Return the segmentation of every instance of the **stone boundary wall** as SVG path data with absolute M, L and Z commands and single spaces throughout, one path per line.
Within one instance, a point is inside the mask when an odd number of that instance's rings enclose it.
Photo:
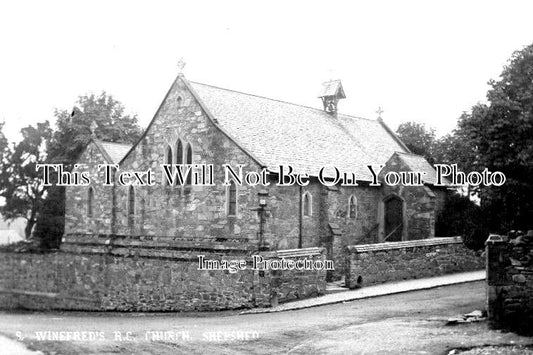
M 491 235 L 486 243 L 487 267 L 487 307 L 489 320 L 492 326 L 499 328 L 506 328 L 520 332 L 533 333 L 531 326 L 533 322 L 533 236 L 522 236 L 508 241 L 507 237 Z
M 461 237 L 452 237 L 450 238 L 434 238 L 418 240 L 347 246 L 345 250 L 345 275 L 346 285 L 351 288 L 394 281 L 429 277 L 458 272 L 479 270 L 484 268 L 484 260 L 479 254 L 464 247 Z
M 199 252 L 192 258 L 190 253 L 180 257 L 160 257 L 124 256 L 100 253 L 76 253 L 59 251 L 47 254 L 0 252 L 0 308 L 5 309 L 114 311 L 206 311 L 269 306 L 273 303 L 319 295 L 325 292 L 325 271 L 263 270 L 251 270 L 251 258 L 247 256 L 224 255 Z M 243 259 L 248 261 L 248 268 L 233 273 L 225 270 L 198 270 L 198 258 L 199 253 L 207 258 L 232 260 Z M 325 249 L 309 248 L 305 253 L 295 254 L 285 250 L 280 257 L 276 252 L 258 253 L 266 259 L 296 259 L 304 257 L 315 260 L 325 260 Z
M 204 238 L 200 240 L 196 239 L 161 236 L 130 236 L 107 234 L 70 234 L 63 237 L 60 249 L 66 252 L 81 254 L 105 254 L 128 257 L 154 257 L 185 260 L 196 259 L 198 254 L 215 253 L 238 256 L 246 255 L 252 252 L 258 247 L 252 245 L 247 238 L 243 238 L 235 237 L 231 239 Z

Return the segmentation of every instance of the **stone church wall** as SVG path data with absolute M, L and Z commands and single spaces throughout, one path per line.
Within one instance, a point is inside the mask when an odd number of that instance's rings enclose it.
M 91 234 L 174 237 L 178 240 L 200 241 L 236 239 L 248 239 L 251 245 L 258 245 L 259 219 L 254 208 L 258 207 L 258 191 L 267 190 L 268 212 L 266 219 L 264 237 L 271 249 L 284 249 L 299 248 L 300 238 L 302 247 L 324 246 L 330 242 L 339 253 L 343 247 L 366 235 L 375 223 L 377 211 L 376 197 L 379 189 L 356 188 L 352 191 L 344 188 L 324 194 L 325 188 L 314 179 L 308 187 L 277 187 L 275 174 L 269 187 L 243 185 L 238 187 L 238 213 L 235 217 L 227 215 L 227 188 L 219 181 L 224 175 L 222 165 L 229 164 L 235 168 L 238 164 L 245 164 L 245 170 L 259 171 L 261 167 L 212 123 L 183 83 L 179 79 L 171 89 L 151 125 L 141 140 L 121 164 L 120 171 L 144 171 L 150 168 L 156 173 L 156 186 L 135 187 L 135 198 L 136 202 L 133 227 L 128 224 L 128 186 L 103 187 L 103 171 L 97 171 L 97 165 L 106 161 L 95 147 L 90 147 L 81 158 L 79 171 L 88 171 L 93 181 L 92 185 L 95 190 L 95 215 L 91 218 L 86 217 L 87 187 L 69 187 L 67 193 L 67 217 L 66 240 L 72 235 Z M 214 164 L 215 186 L 191 187 L 167 186 L 163 184 L 161 164 L 165 163 L 166 148 L 170 145 L 174 149 L 179 138 L 184 145 L 191 144 L 194 164 Z M 301 195 L 309 191 L 312 196 L 312 216 L 301 216 Z M 356 195 L 358 203 L 358 214 L 356 219 L 351 220 L 345 217 L 350 194 Z M 342 225 L 343 239 L 330 240 L 329 220 Z
M 93 217 L 87 217 L 87 187 L 71 187 L 67 189 L 65 241 L 91 238 L 99 235 L 115 238 L 126 236 L 138 237 L 138 242 L 148 243 L 149 238 L 171 238 L 183 246 L 189 243 L 215 243 L 229 241 L 249 244 L 250 250 L 259 250 L 261 236 L 271 250 L 290 249 L 302 247 L 325 247 L 329 258 L 335 261 L 337 277 L 343 272 L 344 261 L 343 248 L 348 245 L 380 242 L 383 237 L 381 201 L 388 194 L 396 193 L 405 200 L 407 220 L 403 239 L 421 239 L 434 237 L 435 195 L 426 187 L 392 189 L 366 186 L 328 188 L 313 178 L 308 186 L 277 187 L 276 177 L 272 175 L 270 187 L 244 185 L 237 187 L 238 203 L 236 216 L 229 216 L 227 212 L 228 188 L 222 185 L 224 174 L 223 165 L 228 164 L 235 168 L 242 163 L 245 171 L 259 171 L 262 167 L 221 130 L 209 117 L 180 78 L 174 83 L 152 122 L 139 142 L 120 164 L 120 171 L 145 171 L 149 169 L 155 172 L 155 186 L 135 186 L 135 205 L 133 223 L 129 223 L 129 186 L 103 186 L 103 171 L 97 171 L 97 165 L 106 162 L 93 142 L 79 161 L 79 171 L 89 171 L 95 193 Z M 187 145 L 192 145 L 192 164 L 214 164 L 215 186 L 169 186 L 163 183 L 163 173 L 161 165 L 167 162 L 166 154 L 168 145 L 173 149 L 172 163 L 176 163 L 176 146 L 178 141 L 182 142 L 184 152 Z M 259 233 L 260 219 L 256 210 L 259 205 L 259 192 L 268 192 L 263 236 Z M 301 208 L 302 195 L 307 192 L 312 195 L 312 216 L 303 216 Z M 350 218 L 348 214 L 348 201 L 352 194 L 357 200 L 356 218 Z
M 156 174 L 156 186 L 136 188 L 137 207 L 135 213 L 135 225 L 132 229 L 128 225 L 127 211 L 128 187 L 117 187 L 117 220 L 116 233 L 122 235 L 161 235 L 202 239 L 205 235 L 219 238 L 244 237 L 255 239 L 258 231 L 257 213 L 251 210 L 258 205 L 257 188 L 245 185 L 238 186 L 238 212 L 236 217 L 227 216 L 227 189 L 222 183 L 224 175 L 223 164 L 228 164 L 235 168 L 239 164 L 245 165 L 245 170 L 259 171 L 260 166 L 244 152 L 212 123 L 182 81 L 178 80 L 173 86 L 143 138 L 121 164 L 121 170 L 146 170 L 150 167 Z M 192 146 L 192 164 L 213 164 L 214 170 L 215 186 L 169 186 L 163 183 L 163 172 L 160 164 L 165 164 L 166 147 L 170 145 L 174 154 L 172 162 L 176 162 L 176 145 L 179 138 L 182 142 L 184 151 L 187 144 Z
M 479 270 L 484 268 L 484 259 L 477 253 L 468 249 L 464 246 L 460 237 L 434 238 L 422 240 L 349 246 L 345 249 L 346 263 L 346 283 L 348 287 L 352 288 L 364 285 L 369 285 L 395 281 L 436 276 L 452 273 Z
M 509 328 L 516 331 L 531 333 L 531 324 L 533 324 L 533 237 L 522 236 L 508 241 L 506 237 L 491 235 L 486 243 L 487 267 L 487 306 L 489 319 L 493 326 L 500 328 Z
M 198 270 L 198 259 L 175 256 L 147 257 L 92 253 L 88 254 L 58 252 L 48 254 L 0 253 L 0 308 L 9 309 L 19 308 L 40 310 L 47 309 L 112 311 L 193 311 L 247 308 L 270 305 L 272 300 L 279 302 L 322 294 L 325 290 L 325 271 L 260 271 L 248 269 L 232 273 L 220 270 Z M 324 258 L 323 252 L 312 250 L 307 257 L 315 260 Z M 276 253 L 264 254 L 264 258 L 277 258 Z M 205 257 L 222 258 L 221 254 L 209 254 Z M 244 257 L 228 256 L 224 259 L 247 259 Z
M 93 217 L 87 216 L 87 203 L 89 186 L 67 186 L 65 196 L 65 234 L 76 233 L 84 233 L 107 234 L 112 233 L 112 227 L 114 215 L 113 210 L 113 186 L 104 186 L 104 171 L 97 169 L 98 164 L 106 163 L 105 159 L 93 142 L 91 142 L 78 161 L 78 166 L 75 170 L 80 173 L 88 173 L 92 182 L 90 186 L 94 189 Z
M 361 185 L 357 187 L 339 187 L 335 189 L 326 189 L 327 213 L 327 228 L 324 235 L 329 238 L 326 244 L 330 249 L 330 257 L 335 261 L 335 272 L 332 273 L 332 279 L 338 279 L 344 274 L 344 248 L 349 245 L 372 243 L 378 242 L 378 208 L 380 196 L 380 188 Z M 356 197 L 357 203 L 356 214 L 355 218 L 350 218 L 348 208 L 348 202 L 351 195 Z M 332 232 L 331 226 L 336 228 L 336 233 Z

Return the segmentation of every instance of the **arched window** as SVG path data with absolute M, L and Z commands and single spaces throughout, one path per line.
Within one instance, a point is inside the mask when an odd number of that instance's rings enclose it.
M 236 216 L 237 214 L 237 189 L 236 185 L 234 181 L 231 181 L 227 191 L 227 212 L 228 216 Z
M 192 163 L 192 148 L 190 144 L 187 144 L 186 150 L 185 163 L 189 165 L 193 164 Z M 190 185 L 191 184 L 192 174 L 193 173 L 189 173 L 187 177 L 187 179 L 186 183 Z
M 172 164 L 172 149 L 170 145 L 167 146 L 166 155 L 166 159 L 165 163 L 168 164 Z
M 128 227 L 132 228 L 134 227 L 135 207 L 135 191 L 132 185 L 129 187 L 128 198 Z
M 352 194 L 349 198 L 348 205 L 348 217 L 353 219 L 357 218 L 357 200 L 355 196 L 353 195 Z
M 164 163 L 167 164 L 172 164 L 172 147 L 169 145 L 167 145 L 165 152 L 164 159 Z M 167 185 L 168 183 L 166 178 L 163 178 L 163 185 Z M 170 172 L 174 172 L 173 171 L 172 167 L 169 168 Z
M 140 203 L 140 226 L 141 232 L 144 231 L 144 227 L 146 216 L 146 202 L 144 198 L 141 198 Z
M 309 192 L 305 192 L 302 198 L 302 211 L 304 216 L 312 216 L 312 197 L 310 193 Z
M 177 101 L 177 108 L 180 108 L 182 106 L 182 102 L 183 100 L 181 96 L 178 96 Z
M 176 144 L 176 150 L 175 163 L 178 164 L 183 164 L 183 146 L 181 140 L 178 139 L 177 143 Z
M 89 187 L 87 195 L 87 217 L 92 218 L 93 216 L 94 190 L 92 187 Z

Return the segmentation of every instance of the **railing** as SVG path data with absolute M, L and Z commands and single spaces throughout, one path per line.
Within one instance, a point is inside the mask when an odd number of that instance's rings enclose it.
M 386 242 L 389 237 L 395 233 L 398 229 L 399 228 L 404 224 L 402 223 L 401 223 L 396 227 L 395 227 L 393 231 L 386 236 L 383 240 L 383 242 Z
M 370 235 L 373 232 L 379 227 L 379 223 L 377 223 L 362 236 L 364 237 L 359 238 L 357 242 L 354 244 L 358 244 L 360 242 L 364 242 Z

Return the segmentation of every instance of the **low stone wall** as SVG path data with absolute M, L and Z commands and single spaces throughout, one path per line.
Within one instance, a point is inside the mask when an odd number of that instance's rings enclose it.
M 305 270 L 297 271 L 299 270 L 274 270 L 259 272 L 260 279 L 262 282 L 263 290 L 269 290 L 269 298 L 271 305 L 292 300 L 315 296 L 324 295 L 326 288 L 326 277 L 327 269 L 313 271 Z M 310 261 L 324 263 L 326 251 L 322 248 L 307 248 L 303 249 L 284 250 L 266 253 L 261 254 L 266 259 L 275 259 L 280 260 L 284 259 L 297 261 L 306 259 Z
M 451 238 L 434 238 L 401 242 L 394 242 L 349 246 L 345 247 L 345 275 L 346 285 L 351 288 L 394 281 L 412 279 L 435 276 L 452 273 L 484 269 L 484 260 L 479 254 L 464 247 L 461 237 L 453 237 Z
M 198 258 L 190 258 L 191 252 L 180 256 L 173 254 L 166 257 L 123 256 L 106 253 L 76 253 L 60 251 L 47 254 L 19 253 L 0 253 L 0 308 L 9 309 L 19 308 L 40 310 L 45 309 L 115 311 L 193 311 L 247 308 L 270 305 L 274 302 L 319 295 L 325 292 L 325 271 L 262 270 L 251 270 L 251 257 L 227 256 L 219 254 L 197 253 L 205 255 L 206 259 L 247 260 L 247 268 L 233 273 L 226 270 L 198 270 Z M 278 256 L 276 252 L 261 253 L 265 259 L 285 258 L 294 260 L 304 257 L 315 260 L 325 260 L 325 250 L 310 247 L 306 254 Z
M 521 332 L 532 334 L 531 326 L 533 322 L 533 237 L 522 236 L 508 241 L 506 237 L 491 235 L 486 243 L 487 267 L 487 307 L 489 320 L 493 326 L 500 328 L 507 328 Z

